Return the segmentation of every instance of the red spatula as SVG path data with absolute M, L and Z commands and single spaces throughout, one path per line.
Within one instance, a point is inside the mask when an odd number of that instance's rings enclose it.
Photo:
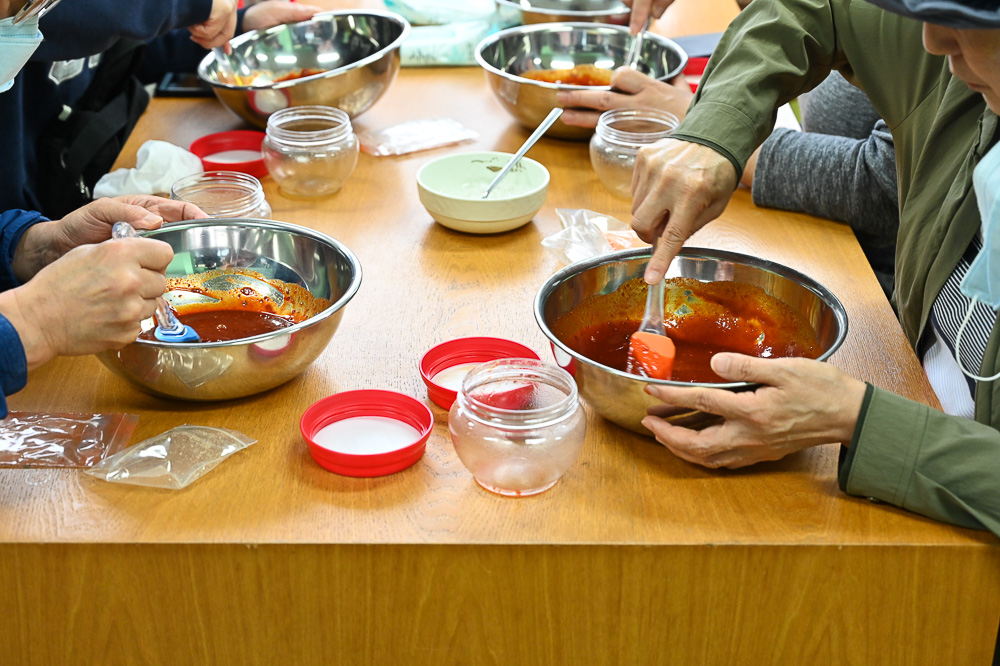
M 675 355 L 674 343 L 666 335 L 664 320 L 665 279 L 658 282 L 648 287 L 647 298 L 644 316 L 637 332 L 631 335 L 629 354 L 632 360 L 640 366 L 649 378 L 670 379 Z

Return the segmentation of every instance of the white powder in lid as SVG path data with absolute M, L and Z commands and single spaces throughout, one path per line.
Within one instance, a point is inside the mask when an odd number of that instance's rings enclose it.
M 408 424 L 386 417 L 367 416 L 347 418 L 331 423 L 317 432 L 313 438 L 315 444 L 334 452 L 355 455 L 372 455 L 399 450 L 415 443 L 420 437 L 420 432 Z

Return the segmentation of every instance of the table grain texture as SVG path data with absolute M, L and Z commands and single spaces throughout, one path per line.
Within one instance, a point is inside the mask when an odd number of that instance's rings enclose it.
M 31 374 L 28 387 L 10 399 L 11 409 L 40 412 L 131 413 L 140 415 L 133 443 L 184 423 L 235 428 L 260 440 L 182 492 L 105 483 L 75 470 L 0 470 L 0 586 L 4 663 L 205 664 L 500 664 L 988 664 L 1000 613 L 1000 549 L 996 538 L 842 494 L 836 484 L 837 445 L 826 445 L 740 471 L 708 470 L 685 463 L 656 443 L 590 415 L 581 459 L 553 489 L 536 497 L 510 500 L 481 491 L 455 455 L 447 430 L 447 414 L 428 401 L 416 366 L 423 352 L 445 339 L 490 334 L 517 340 L 552 358 L 531 311 L 535 292 L 560 265 L 539 243 L 560 228 L 556 208 L 589 208 L 629 221 L 630 204 L 607 193 L 590 168 L 587 144 L 543 139 L 528 153 L 552 172 L 548 200 L 533 222 L 516 231 L 492 236 L 465 235 L 438 226 L 418 202 L 414 173 L 428 160 L 455 150 L 515 150 L 529 133 L 502 110 L 478 68 L 404 69 L 383 99 L 354 122 L 358 132 L 417 118 L 452 117 L 480 134 L 474 143 L 396 157 L 363 156 L 341 193 L 315 202 L 283 198 L 270 178 L 263 180 L 274 218 L 330 233 L 358 254 L 364 279 L 328 349 L 300 377 L 267 393 L 241 400 L 199 405 L 144 395 L 90 357 L 56 359 Z M 849 228 L 831 221 L 755 207 L 742 187 L 724 214 L 688 242 L 773 259 L 819 280 L 842 300 L 850 318 L 850 336 L 830 362 L 863 380 L 934 406 L 937 402 Z M 357 480 L 328 473 L 312 462 L 297 424 L 309 404 L 336 391 L 389 388 L 427 401 L 436 418 L 425 456 L 416 466 L 390 477 Z M 138 146 L 153 137 L 185 146 L 202 134 L 245 126 L 213 99 L 153 99 L 117 164 L 132 167 Z M 720 30 L 738 11 L 726 0 L 678 0 L 656 27 L 667 36 Z

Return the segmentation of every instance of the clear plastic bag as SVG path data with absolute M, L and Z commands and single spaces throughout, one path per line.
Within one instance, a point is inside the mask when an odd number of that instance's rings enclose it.
M 377 130 L 364 131 L 359 134 L 362 151 L 376 156 L 399 155 L 453 144 L 478 138 L 478 133 L 467 128 L 452 118 L 436 118 L 409 121 Z
M 237 431 L 227 429 L 202 426 L 182 425 L 141 442 L 102 461 L 90 469 L 86 473 L 107 481 L 170 489 L 182 489 L 212 469 L 230 455 L 249 446 L 257 441 Z
M 540 242 L 547 248 L 564 264 L 570 264 L 595 256 L 623 249 L 647 246 L 628 225 L 615 218 L 597 212 L 581 209 L 555 209 L 563 226 L 562 230 L 545 238 Z
M 64 413 L 56 414 L 34 413 L 12 411 L 0 424 L 0 467 L 35 467 L 74 468 L 89 467 L 126 446 L 138 420 L 136 415 L 119 413 L 107 414 L 84 414 Z

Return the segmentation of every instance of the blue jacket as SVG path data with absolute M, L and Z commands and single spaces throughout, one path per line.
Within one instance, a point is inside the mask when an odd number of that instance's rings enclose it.
M 0 392 L 0 418 L 7 416 L 6 396 L 23 389 L 27 380 L 27 366 L 25 352 L 18 333 L 4 316 L 0 314 Z M 0 213 L 0 290 L 10 289 L 21 284 L 13 273 L 12 262 L 15 248 L 26 229 L 32 225 L 47 220 L 40 213 L 19 210 L 10 210 Z
M 17 76 L 11 89 L 0 96 L 0 146 L 4 146 L 4 159 L 0 161 L 0 209 L 42 210 L 35 183 L 45 174 L 38 174 L 38 147 L 45 129 L 67 107 L 72 108 L 80 99 L 92 80 L 101 55 L 120 38 L 147 40 L 163 36 L 167 43 L 156 48 L 165 58 L 188 58 L 188 63 L 177 63 L 179 67 L 190 67 L 190 58 L 196 63 L 206 52 L 189 40 L 187 30 L 167 36 L 171 30 L 201 23 L 210 15 L 212 0 L 142 0 L 125 4 L 112 0 L 88 0 L 84 2 L 62 2 L 42 18 L 40 25 L 44 40 L 32 58 Z

